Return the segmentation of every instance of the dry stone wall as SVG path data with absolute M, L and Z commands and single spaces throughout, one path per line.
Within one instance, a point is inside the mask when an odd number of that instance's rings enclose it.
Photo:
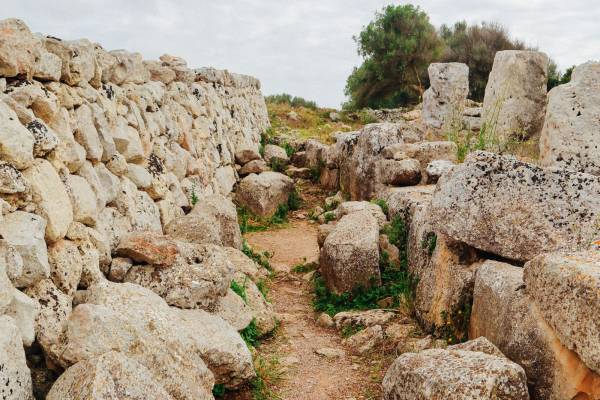
M 122 390 L 132 393 L 151 391 L 159 398 L 188 399 L 210 399 L 214 383 L 235 387 L 254 377 L 251 355 L 238 333 L 256 318 L 263 334 L 274 328 L 273 311 L 256 288 L 246 306 L 250 317 L 244 324 L 236 324 L 221 315 L 239 315 L 239 311 L 223 304 L 233 278 L 243 281 L 251 270 L 249 288 L 254 289 L 260 267 L 240 252 L 241 240 L 235 207 L 227 198 L 239 179 L 235 166 L 237 153 L 258 153 L 260 137 L 270 123 L 258 79 L 211 68 L 190 69 L 182 58 L 164 55 L 157 61 L 145 61 L 140 54 L 121 50 L 109 51 L 86 39 L 70 41 L 32 33 L 20 19 L 0 20 L 0 319 L 0 337 L 5 337 L 0 354 L 0 376 L 2 399 L 20 399 L 44 396 L 58 375 L 68 370 L 49 394 L 49 398 L 81 398 L 95 391 L 93 379 L 114 380 L 115 385 L 102 388 L 104 396 L 122 398 Z M 40 355 L 25 364 L 24 345 Z

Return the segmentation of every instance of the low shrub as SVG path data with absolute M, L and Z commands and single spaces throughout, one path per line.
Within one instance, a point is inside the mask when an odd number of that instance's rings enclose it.
M 246 343 L 249 348 L 256 347 L 260 342 L 260 333 L 254 318 L 249 325 L 245 328 L 239 332 L 241 337 Z
M 389 217 L 389 207 L 386 201 L 382 199 L 373 199 L 375 200 L 371 200 L 371 203 L 378 205 L 381 209 L 384 214 Z
M 258 253 L 253 250 L 249 245 L 245 239 L 242 246 L 242 252 L 248 257 L 260 265 L 264 268 L 271 272 L 273 271 L 272 267 L 270 264 L 269 260 L 272 256 L 268 252 Z
M 242 284 L 241 284 L 236 281 L 237 280 L 232 280 L 230 286 L 231 290 L 233 291 L 244 300 L 245 303 L 247 303 L 246 282 L 245 280 Z
M 336 219 L 335 213 L 334 213 L 330 211 L 323 214 L 324 215 L 324 219 L 326 223 L 330 222 Z

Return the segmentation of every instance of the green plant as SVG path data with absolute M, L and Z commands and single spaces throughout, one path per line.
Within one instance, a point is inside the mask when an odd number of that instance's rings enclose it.
M 365 329 L 366 328 L 362 325 L 358 324 L 359 325 L 348 325 L 342 328 L 341 333 L 342 338 L 347 338 Z
M 192 205 L 193 206 L 194 206 L 198 203 L 199 199 L 196 193 L 196 187 L 194 183 L 192 186 L 191 192 L 191 196 L 190 201 Z
M 389 207 L 386 201 L 382 199 L 373 199 L 375 200 L 371 200 L 371 203 L 378 205 L 381 209 L 383 213 L 387 216 L 389 216 Z
M 428 232 L 423 240 L 422 239 L 421 245 L 422 249 L 427 249 L 428 254 L 431 258 L 436 247 L 437 237 L 437 235 L 433 232 Z
M 463 299 L 461 303 L 462 304 L 460 308 L 450 313 L 445 310 L 441 312 L 442 322 L 442 326 L 436 327 L 435 335 L 445 340 L 449 344 L 455 344 L 468 340 L 468 331 L 471 314 L 472 304 L 472 297 L 467 295 L 467 298 Z
M 302 263 L 298 264 L 293 267 L 291 271 L 295 273 L 305 273 L 316 270 L 318 266 L 315 262 L 307 263 L 306 264 L 306 259 L 304 263 Z
M 238 207 L 237 211 L 238 213 L 238 221 L 240 228 L 241 233 L 255 232 L 264 231 L 268 229 L 269 223 L 256 218 L 244 207 Z
M 281 203 L 283 204 L 279 204 L 277 209 L 273 216 L 272 216 L 270 220 L 271 224 L 280 224 L 284 223 L 288 221 L 288 217 L 289 207 L 287 203 Z
M 316 102 L 307 100 L 301 97 L 293 96 L 293 98 L 290 94 L 284 93 L 282 94 L 265 96 L 265 102 L 270 103 L 283 104 L 281 103 L 287 104 L 293 107 L 303 107 L 315 110 L 317 106 Z
M 243 240 L 242 247 L 242 252 L 248 257 L 272 273 L 273 270 L 270 264 L 269 260 L 271 256 L 268 252 L 258 253 L 251 248 L 246 240 Z
M 261 279 L 256 282 L 256 285 L 259 291 L 267 302 L 270 302 L 268 298 L 269 288 L 268 283 L 265 279 Z
M 253 319 L 248 326 L 239 332 L 241 337 L 246 343 L 249 348 L 256 347 L 260 343 L 259 339 L 261 335 L 256 323 L 255 319 Z
M 300 209 L 301 203 L 301 199 L 295 187 L 288 197 L 288 206 L 289 210 L 294 211 Z
M 336 219 L 335 214 L 336 213 L 331 212 L 327 212 L 323 214 L 324 216 L 325 223 L 327 223 Z
M 284 161 L 278 158 L 274 157 L 270 159 L 269 165 L 270 167 L 273 171 L 282 173 L 285 171 L 286 165 Z
M 256 372 L 256 376 L 250 383 L 253 400 L 280 400 L 281 398 L 271 388 L 281 381 L 284 376 L 284 371 L 280 364 L 278 358 L 274 357 L 267 359 L 260 355 L 257 355 L 254 360 L 254 367 Z
M 215 384 L 212 391 L 214 397 L 219 398 L 223 397 L 225 395 L 226 389 L 224 385 L 225 384 Z
M 284 142 L 282 146 L 285 150 L 288 157 L 292 157 L 294 155 L 296 151 L 294 147 L 287 142 Z
M 366 125 L 378 122 L 377 118 L 366 110 L 360 110 L 358 114 L 359 114 L 359 118 L 362 124 Z
M 230 286 L 231 290 L 233 291 L 244 300 L 245 303 L 247 303 L 246 282 L 247 276 L 244 281 L 243 284 L 238 283 L 236 280 L 232 280 Z
M 310 167 L 309 170 L 310 176 L 310 180 L 314 183 L 318 182 L 320 179 L 321 174 L 326 165 L 324 161 L 322 160 L 318 160 L 317 165 Z

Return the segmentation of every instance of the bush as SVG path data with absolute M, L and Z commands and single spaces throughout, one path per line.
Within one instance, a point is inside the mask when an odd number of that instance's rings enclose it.
M 243 299 L 246 304 L 247 302 L 246 284 L 245 280 L 243 284 L 238 283 L 236 280 L 232 280 L 230 286 L 231 290 L 235 292 L 237 295 Z
M 327 223 L 336 219 L 335 214 L 332 212 L 326 212 L 325 214 L 324 212 L 324 217 L 325 223 Z
M 255 318 L 253 319 L 249 325 L 245 328 L 239 332 L 241 337 L 246 343 L 249 348 L 256 347 L 260 343 L 259 339 L 260 337 L 260 333 L 256 324 Z
M 265 101 L 268 103 L 283 104 L 287 104 L 293 107 L 303 107 L 315 110 L 317 109 L 317 105 L 315 101 L 310 101 L 303 98 L 295 96 L 293 98 L 290 94 L 284 93 L 282 94 L 274 95 L 270 95 L 265 97 Z

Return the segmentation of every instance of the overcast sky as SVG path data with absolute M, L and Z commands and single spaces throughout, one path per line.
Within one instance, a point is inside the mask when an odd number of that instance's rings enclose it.
M 386 0 L 57 0 L 2 0 L 1 17 L 17 17 L 23 19 L 32 30 L 68 39 L 86 38 L 100 43 L 107 49 L 126 49 L 140 52 L 149 60 L 166 53 L 183 56 L 191 67 L 212 66 L 255 76 L 261 80 L 264 94 L 285 92 L 315 100 L 321 105 L 337 107 L 344 99 L 343 90 L 347 76 L 360 61 L 352 37 L 372 19 L 375 11 L 388 4 L 401 2 Z M 600 59 L 600 5 L 597 0 L 430 0 L 416 1 L 429 15 L 434 26 L 465 19 L 469 22 L 496 21 L 506 26 L 512 35 L 540 48 L 556 61 L 561 69 L 593 59 Z

